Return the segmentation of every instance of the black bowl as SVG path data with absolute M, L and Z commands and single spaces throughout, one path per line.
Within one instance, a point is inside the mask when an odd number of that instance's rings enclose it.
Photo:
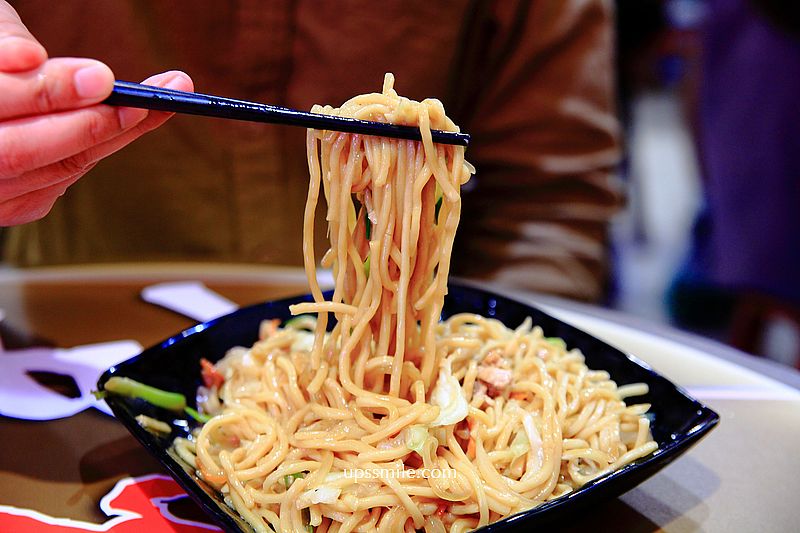
M 568 495 L 482 528 L 484 533 L 526 529 L 553 521 L 585 505 L 620 495 L 645 480 L 686 451 L 720 422 L 718 415 L 643 363 L 598 339 L 531 306 L 479 289 L 451 283 L 443 311 L 444 318 L 464 311 L 498 319 L 513 329 L 529 316 L 548 336 L 564 338 L 568 347 L 582 350 L 589 368 L 606 370 L 619 385 L 640 382 L 648 383 L 649 393 L 635 401 L 651 403 L 652 435 L 660 447 L 657 451 L 618 470 L 595 480 Z M 217 361 L 233 346 L 250 346 L 256 341 L 260 322 L 268 318 L 288 319 L 290 304 L 312 300 L 310 294 L 247 307 L 187 330 L 106 371 L 97 383 L 100 390 L 111 376 L 124 376 L 166 390 L 183 393 L 192 403 L 201 382 L 199 358 Z M 195 424 L 140 400 L 110 395 L 107 402 L 117 417 L 218 525 L 229 531 L 252 531 L 251 527 L 244 521 L 170 449 L 172 440 L 178 436 L 186 436 Z M 141 413 L 171 423 L 171 435 L 157 436 L 144 430 L 134 418 Z

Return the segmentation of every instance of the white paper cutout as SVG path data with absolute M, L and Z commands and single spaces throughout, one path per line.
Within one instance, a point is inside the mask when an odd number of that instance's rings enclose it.
M 205 322 L 230 313 L 238 309 L 238 305 L 208 288 L 203 283 L 196 281 L 182 281 L 160 283 L 146 287 L 142 290 L 141 297 L 147 302 L 161 306 L 201 322 Z
M 91 407 L 112 415 L 105 401 L 95 399 L 91 392 L 96 389 L 96 383 L 100 375 L 107 369 L 142 352 L 142 346 L 134 341 L 118 341 L 63 349 L 41 347 L 0 353 L 0 415 L 27 420 L 50 420 L 68 417 Z M 196 281 L 162 283 L 147 287 L 142 292 L 142 298 L 147 302 L 162 306 L 199 321 L 204 322 L 229 313 L 237 309 L 237 305 Z M 68 398 L 39 383 L 27 373 L 33 371 L 62 374 L 73 378 L 81 394 L 80 398 Z M 0 309 L 0 321 L 3 315 Z
M 141 345 L 135 341 L 128 340 L 81 346 L 69 349 L 35 348 L 0 353 L 0 414 L 9 417 L 32 420 L 51 420 L 71 416 L 90 407 L 96 408 L 107 414 L 112 414 L 106 403 L 95 399 L 91 392 L 95 390 L 98 378 L 108 368 L 134 356 L 142 351 Z M 40 384 L 25 372 L 30 371 L 43 371 L 73 376 L 81 394 L 80 398 L 68 398 Z

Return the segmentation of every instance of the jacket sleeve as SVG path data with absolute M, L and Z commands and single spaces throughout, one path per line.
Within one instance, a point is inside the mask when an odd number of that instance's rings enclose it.
M 489 7 L 485 17 L 471 30 L 473 38 L 481 36 L 486 47 L 474 51 L 459 66 L 461 87 L 474 87 L 456 97 L 457 120 L 473 137 L 466 156 L 478 169 L 466 192 L 453 269 L 454 274 L 493 280 L 506 285 L 586 300 L 597 300 L 603 295 L 607 274 L 609 221 L 622 202 L 622 193 L 614 172 L 620 156 L 620 130 L 614 107 L 613 16 L 610 0 L 522 2 L 497 2 Z

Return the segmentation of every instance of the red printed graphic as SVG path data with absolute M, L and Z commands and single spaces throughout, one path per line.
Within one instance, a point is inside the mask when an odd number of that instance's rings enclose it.
M 104 523 L 100 524 L 50 516 L 33 510 L 0 505 L 0 531 L 19 533 L 76 533 L 82 531 L 124 533 L 139 533 L 143 531 L 150 533 L 207 533 L 211 531 L 220 531 L 217 527 L 209 524 L 182 519 L 171 514 L 168 509 L 169 502 L 187 496 L 175 481 L 168 477 L 160 475 L 150 475 L 136 478 L 127 478 L 120 480 L 110 492 L 101 499 L 100 508 L 110 519 Z

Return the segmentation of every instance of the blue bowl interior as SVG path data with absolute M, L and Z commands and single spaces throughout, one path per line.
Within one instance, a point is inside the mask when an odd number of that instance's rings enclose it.
M 619 385 L 640 382 L 648 383 L 649 394 L 634 399 L 636 403 L 651 403 L 652 433 L 660 448 L 657 452 L 598 479 L 570 494 L 481 529 L 483 533 L 519 530 L 551 522 L 585 505 L 622 494 L 652 475 L 687 450 L 719 422 L 718 415 L 637 359 L 630 357 L 604 342 L 533 307 L 481 289 L 451 283 L 442 314 L 444 318 L 460 312 L 467 312 L 495 318 L 514 329 L 528 316 L 544 330 L 545 335 L 563 338 L 569 348 L 580 348 L 590 368 L 606 370 Z M 124 376 L 166 390 L 183 393 L 192 405 L 201 381 L 199 358 L 217 361 L 233 346 L 250 346 L 256 341 L 260 322 L 265 319 L 276 318 L 283 320 L 290 318 L 289 305 L 311 299 L 310 294 L 249 306 L 204 324 L 200 324 L 145 350 L 139 355 L 111 368 L 102 375 L 98 383 L 99 389 L 112 376 Z M 174 437 L 187 435 L 197 424 L 140 400 L 109 395 L 107 402 L 117 417 L 151 454 L 155 456 L 188 493 L 220 526 L 229 531 L 252 531 L 251 527 L 226 505 L 214 490 L 195 476 L 193 471 L 169 449 Z M 134 418 L 141 413 L 170 423 L 173 432 L 167 436 L 157 436 L 142 429 Z

